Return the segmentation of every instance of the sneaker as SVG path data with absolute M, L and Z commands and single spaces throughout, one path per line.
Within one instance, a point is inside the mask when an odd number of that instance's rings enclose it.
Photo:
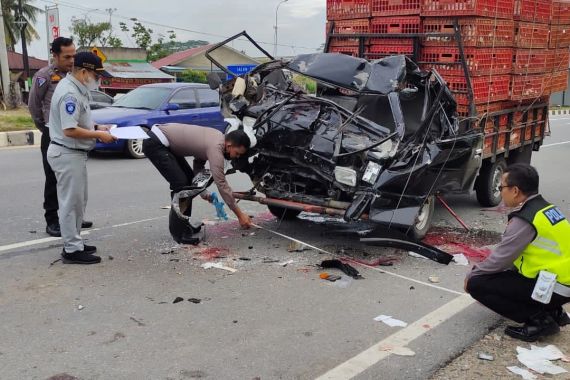
M 96 246 L 92 246 L 84 244 L 84 249 L 83 251 L 88 254 L 94 254 L 97 250 Z
M 81 227 L 82 229 L 91 228 L 93 226 L 93 222 L 91 221 L 83 221 Z
M 97 256 L 87 253 L 84 251 L 75 251 L 71 253 L 68 253 L 64 251 L 62 253 L 62 262 L 66 264 L 82 264 L 87 265 L 92 264 L 96 264 L 101 262 L 101 257 Z
M 46 226 L 46 233 L 54 237 L 61 237 L 61 232 L 59 223 L 51 223 Z
M 505 330 L 505 334 L 517 339 L 527 342 L 535 342 L 538 338 L 555 334 L 559 332 L 560 328 L 557 322 L 553 319 L 551 315 L 547 313 L 542 313 L 529 319 L 529 321 L 522 326 L 519 327 L 515 326 L 508 326 Z

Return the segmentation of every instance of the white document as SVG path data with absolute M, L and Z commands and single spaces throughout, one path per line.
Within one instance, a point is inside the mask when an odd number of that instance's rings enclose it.
M 544 347 L 540 347 L 532 345 L 530 350 L 522 347 L 517 347 L 517 359 L 523 364 L 530 369 L 541 374 L 546 373 L 552 375 L 556 375 L 568 372 L 567 370 L 552 363 L 551 360 L 557 360 L 562 358 L 563 356 L 562 352 L 552 345 Z
M 529 371 L 516 366 L 511 366 L 506 368 L 513 373 L 521 376 L 525 380 L 536 380 L 538 376 L 536 376 Z
M 114 136 L 119 139 L 145 139 L 149 138 L 148 134 L 139 126 L 131 126 L 127 127 L 116 127 L 110 129 L 110 133 Z
M 374 318 L 375 321 L 382 322 L 391 327 L 406 327 L 407 323 L 397 319 L 390 317 L 392 316 L 382 315 L 378 315 L 380 316 Z

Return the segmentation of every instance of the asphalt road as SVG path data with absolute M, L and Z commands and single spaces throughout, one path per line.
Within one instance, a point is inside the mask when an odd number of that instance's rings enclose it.
M 197 199 L 193 212 L 210 221 L 206 229 L 206 243 L 196 249 L 174 245 L 167 227 L 169 196 L 167 185 L 147 160 L 130 160 L 108 155 L 92 157 L 88 164 L 90 187 L 87 215 L 96 225 L 86 236 L 98 249 L 104 263 L 93 266 L 67 266 L 57 262 L 62 242 L 45 234 L 41 204 L 43 177 L 39 148 L 0 149 L 0 207 L 3 219 L 0 236 L 0 379 L 45 379 L 63 373 L 82 379 L 346 379 L 425 379 L 443 364 L 484 335 L 498 318 L 462 294 L 463 278 L 469 267 L 453 265 L 445 266 L 392 250 L 362 246 L 354 234 L 347 233 L 345 225 L 306 215 L 300 221 L 279 223 L 261 205 L 245 202 L 241 205 L 265 228 L 242 232 L 234 221 L 215 223 L 213 206 Z M 566 196 L 570 183 L 566 168 L 570 147 L 570 129 L 570 119 L 552 120 L 552 135 L 532 161 L 540 171 L 542 194 L 570 212 Z M 346 289 L 319 279 L 320 270 L 314 265 L 337 255 L 355 255 L 367 260 L 390 256 L 398 259 L 393 267 L 358 267 L 365 279 L 348 282 Z M 451 197 L 449 202 L 469 224 L 483 230 L 501 232 L 505 215 L 480 209 L 473 196 Z M 407 322 L 407 327 L 390 327 L 372 319 L 382 313 Z M 203 269 L 200 264 L 218 260 L 238 270 L 234 274 L 218 269 Z M 440 208 L 435 219 L 438 225 L 453 227 L 459 226 Z M 319 249 L 288 252 L 292 238 Z M 236 191 L 248 189 L 248 180 L 241 175 L 230 180 Z M 429 276 L 439 276 L 439 283 L 429 283 Z M 189 298 L 201 299 L 200 303 L 187 302 Z M 172 304 L 176 297 L 184 298 L 183 302 Z

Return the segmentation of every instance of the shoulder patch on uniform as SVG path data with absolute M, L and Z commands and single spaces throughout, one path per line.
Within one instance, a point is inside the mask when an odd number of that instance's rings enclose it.
M 75 99 L 71 98 L 72 99 L 67 99 L 65 102 L 65 108 L 66 112 L 70 115 L 72 115 L 75 113 L 76 107 L 76 103 Z
M 44 85 L 47 81 L 48 80 L 44 77 L 37 77 L 36 82 L 37 80 L 38 87 L 40 87 Z
M 60 75 L 56 74 L 52 74 L 51 79 L 52 82 L 58 82 L 63 78 Z
M 560 222 L 566 219 L 564 215 L 562 213 L 558 208 L 559 207 L 553 207 L 548 209 L 544 211 L 543 212 L 543 213 L 547 219 L 548 219 L 551 224 L 551 225 L 555 225 Z

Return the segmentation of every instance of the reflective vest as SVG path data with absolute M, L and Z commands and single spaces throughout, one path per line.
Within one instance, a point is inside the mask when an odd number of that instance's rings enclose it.
M 537 232 L 533 241 L 527 245 L 519 257 L 513 263 L 521 275 L 532 279 L 536 278 L 541 270 L 545 270 L 557 274 L 557 282 L 566 285 L 570 285 L 570 224 L 558 207 L 549 203 L 539 195 L 525 203 L 521 209 L 509 215 L 509 220 L 514 216 L 519 217 L 531 224 Z

